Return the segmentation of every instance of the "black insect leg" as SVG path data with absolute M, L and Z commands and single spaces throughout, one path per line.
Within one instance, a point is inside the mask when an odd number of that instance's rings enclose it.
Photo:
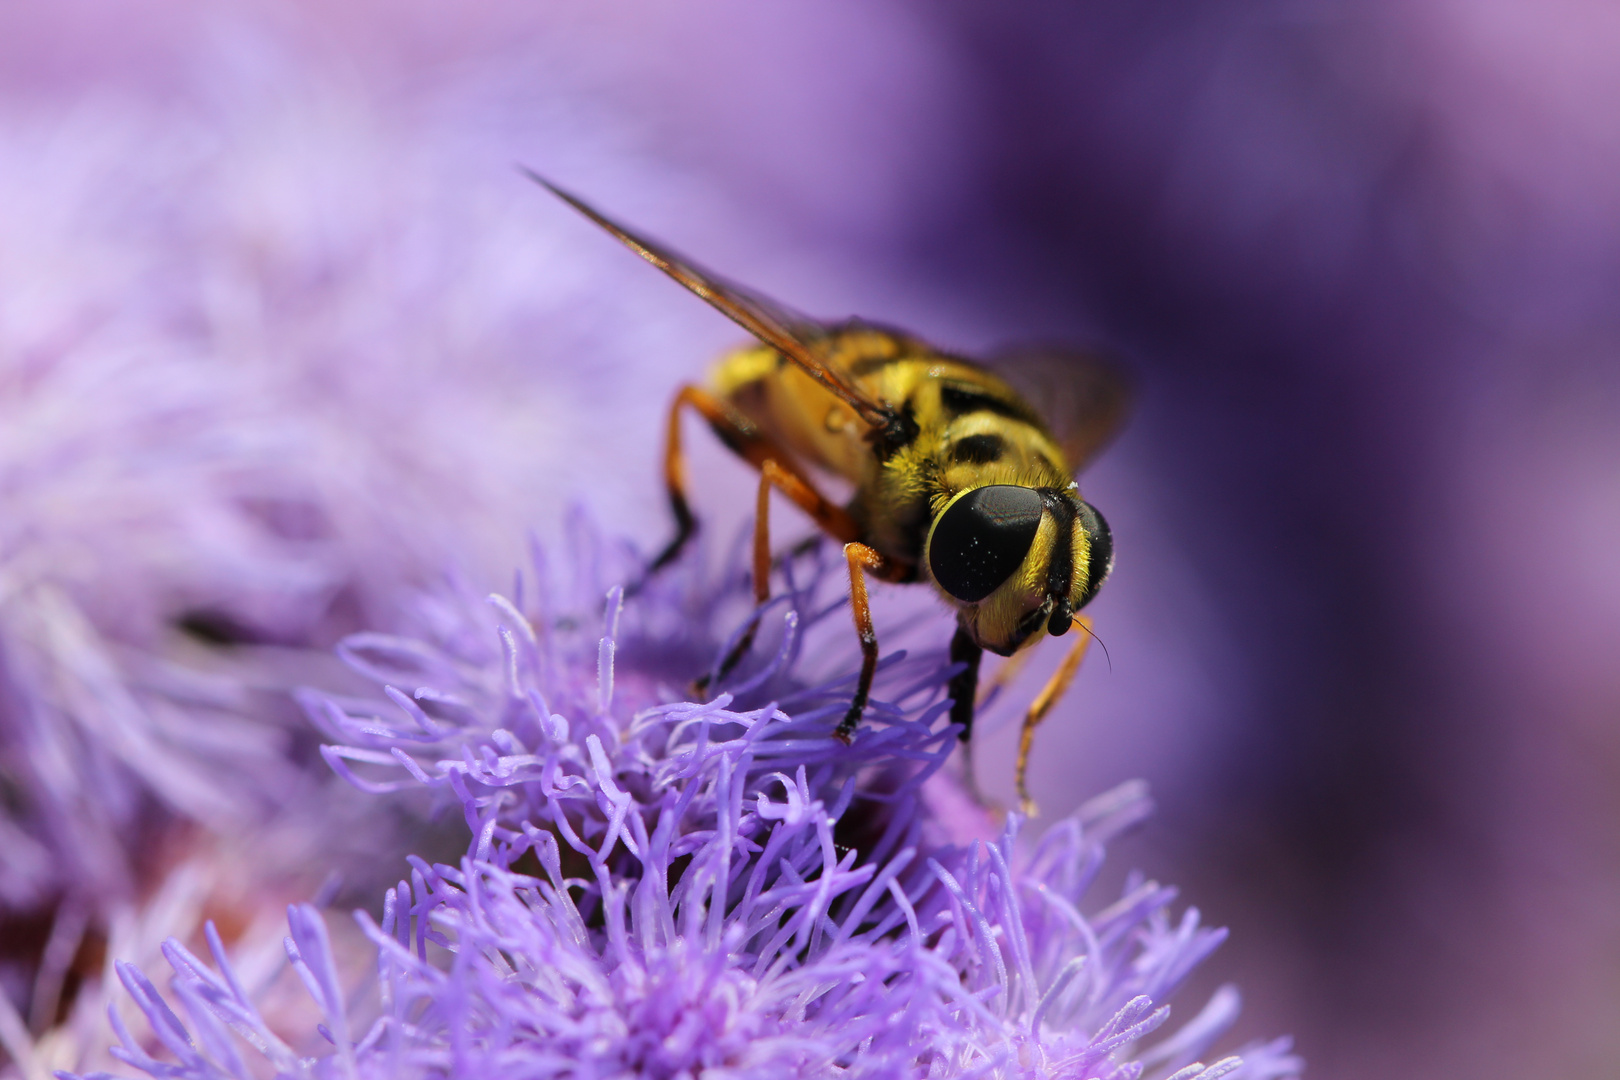
M 973 639 L 966 629 L 959 624 L 950 645 L 950 659 L 952 664 L 965 663 L 967 668 L 951 678 L 948 690 L 952 703 L 950 715 L 951 722 L 962 726 L 958 738 L 965 743 L 970 740 L 975 710 L 975 699 L 983 650 Z

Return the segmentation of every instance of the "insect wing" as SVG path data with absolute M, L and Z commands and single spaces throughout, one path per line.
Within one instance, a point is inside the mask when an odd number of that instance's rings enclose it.
M 630 248 L 766 344 L 800 366 L 804 371 L 852 407 L 865 423 L 882 428 L 894 418 L 892 410 L 859 391 L 848 377 L 827 358 L 822 343 L 827 333 L 820 324 L 754 292 L 706 270 L 673 251 L 628 230 L 572 194 L 526 168 L 521 171 L 624 243 Z
M 1084 469 L 1117 435 L 1130 411 L 1131 391 L 1121 371 L 1094 355 L 1071 347 L 1032 345 L 1012 347 L 998 351 L 986 364 L 1040 410 L 1075 474 Z

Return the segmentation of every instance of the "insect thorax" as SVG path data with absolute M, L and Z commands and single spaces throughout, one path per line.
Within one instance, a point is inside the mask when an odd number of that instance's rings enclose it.
M 895 409 L 915 425 L 906 441 L 885 445 L 837 397 L 775 351 L 763 346 L 740 350 L 723 358 L 712 374 L 712 383 L 737 409 L 805 461 L 842 477 L 854 486 L 850 509 L 865 530 L 867 542 L 888 556 L 915 566 L 921 563 L 922 545 L 933 515 L 959 490 L 990 484 L 1016 484 L 1031 487 L 1066 487 L 1071 480 L 1061 453 L 1035 412 L 1007 383 L 976 364 L 939 353 L 903 334 L 856 323 L 835 329 L 828 337 L 828 354 L 864 393 Z

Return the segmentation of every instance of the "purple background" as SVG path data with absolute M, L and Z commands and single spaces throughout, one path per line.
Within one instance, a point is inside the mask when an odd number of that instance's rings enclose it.
M 1619 14 L 1595 1 L 1408 0 L 1404 3 L 870 3 L 669 5 L 615 2 L 498 5 L 455 18 L 426 3 L 128 10 L 81 2 L 0 17 L 0 106 L 8 117 L 11 275 L 63 298 L 95 287 L 114 302 L 151 281 L 88 285 L 94 266 L 58 264 L 18 243 L 17 191 L 88 229 L 121 229 L 162 201 L 246 194 L 236 208 L 274 250 L 280 230 L 311 227 L 300 252 L 387 242 L 408 229 L 428 229 L 409 318 L 441 329 L 435 361 L 412 365 L 381 348 L 341 399 L 389 430 L 421 420 L 413 447 L 443 470 L 400 469 L 415 501 L 466 527 L 439 545 L 498 581 L 531 522 L 544 530 L 574 493 L 649 545 L 664 530 L 653 465 L 663 399 L 735 337 L 729 329 L 514 177 L 513 161 L 531 162 L 649 232 L 810 312 L 880 317 L 965 350 L 1027 337 L 1102 342 L 1134 370 L 1141 396 L 1132 428 L 1084 483 L 1116 528 L 1120 570 L 1095 607 L 1114 670 L 1093 663 L 1045 735 L 1034 778 L 1049 816 L 1132 774 L 1152 781 L 1163 812 L 1125 852 L 1235 931 L 1215 967 L 1246 990 L 1245 1035 L 1294 1030 L 1315 1078 L 1599 1076 L 1619 1048 L 1619 580 L 1611 541 L 1620 523 L 1620 303 Z M 709 517 L 735 523 L 746 511 L 748 480 L 711 448 L 696 449 Z M 123 155 L 36 151 L 22 130 L 88 139 L 103 128 L 144 132 Z M 988 746 L 982 768 L 1006 789 L 1010 730 Z M 359 371 L 341 348 L 308 370 Z

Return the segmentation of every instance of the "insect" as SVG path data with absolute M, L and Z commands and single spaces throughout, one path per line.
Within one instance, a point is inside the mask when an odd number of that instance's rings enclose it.
M 1071 682 L 1091 637 L 1089 620 L 1078 614 L 1096 594 L 1113 565 L 1113 539 L 1103 516 L 1081 497 L 1072 475 L 1108 441 L 1124 417 L 1124 385 L 1105 367 L 1078 354 L 1026 353 L 1007 369 L 1046 374 L 1040 410 L 996 369 L 941 351 L 907 333 L 854 319 L 832 324 L 812 320 L 720 277 L 614 221 L 531 171 L 529 176 L 752 334 L 758 343 L 724 357 L 709 386 L 683 385 L 669 408 L 663 472 L 677 534 L 648 567 L 649 576 L 676 559 L 698 526 L 688 499 L 680 422 L 684 411 L 697 411 L 727 447 L 760 471 L 753 549 L 754 598 L 762 605 L 770 596 L 769 492 L 774 486 L 809 515 L 824 533 L 843 543 L 863 663 L 851 703 L 835 735 L 850 742 L 867 704 L 879 653 L 865 579 L 930 583 L 958 615 L 950 659 L 965 666 L 948 687 L 964 744 L 971 734 L 982 652 L 1008 657 L 1079 625 L 1083 631 L 1025 715 L 1014 781 L 1026 813 L 1035 812 L 1024 780 L 1034 729 Z M 820 493 L 807 465 L 850 480 L 855 495 L 840 507 Z M 723 677 L 751 644 L 751 629 L 719 666 Z M 1063 440 L 1045 418 L 1060 414 L 1067 423 Z

